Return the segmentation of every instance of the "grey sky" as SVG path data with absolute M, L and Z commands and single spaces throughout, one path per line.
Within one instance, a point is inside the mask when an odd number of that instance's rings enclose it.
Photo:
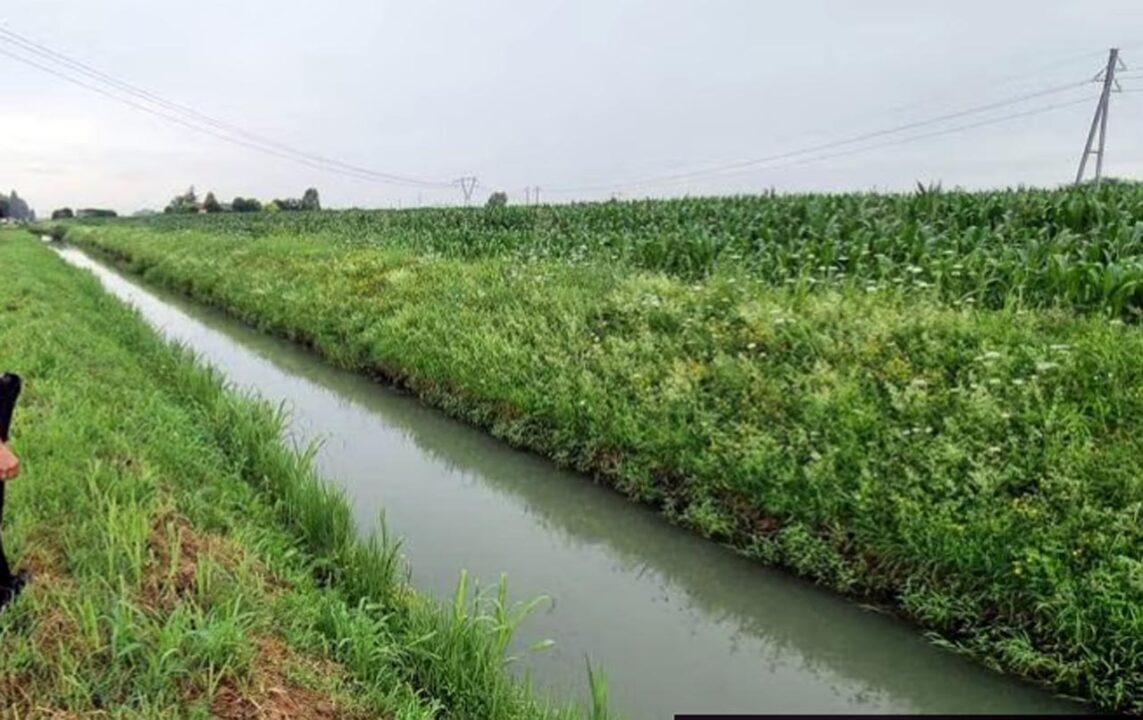
M 1138 0 L 943 1 L 895 0 L 764 2 L 760 0 L 391 1 L 203 0 L 193 3 L 117 0 L 6 0 L 0 26 L 205 113 L 295 146 L 375 169 L 438 181 L 472 173 L 481 179 L 480 199 L 496 188 L 521 201 L 526 184 L 549 189 L 620 182 L 768 155 L 1090 77 L 1100 68 L 1108 46 L 1121 45 L 1127 64 L 1143 69 L 1143 3 Z M 57 206 L 157 207 L 190 184 L 218 195 L 297 196 L 311 184 L 330 206 L 459 202 L 459 191 L 421 191 L 349 179 L 258 153 L 171 125 L 0 55 L 0 187 L 16 187 L 42 214 Z M 954 135 L 803 165 L 640 188 L 625 196 L 787 189 L 897 189 L 922 181 L 973 187 L 1062 183 L 1072 175 L 1094 102 Z M 1143 92 L 1115 96 L 1110 120 L 1108 173 L 1138 176 L 1143 169 Z M 961 123 L 1096 94 L 1093 85 L 957 121 Z M 600 198 L 610 193 L 545 194 L 545 199 Z M 1143 74 L 1123 84 L 1143 90 Z

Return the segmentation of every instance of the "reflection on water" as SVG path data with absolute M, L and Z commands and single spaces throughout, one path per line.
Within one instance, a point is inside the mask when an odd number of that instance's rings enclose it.
M 389 527 L 403 538 L 416 586 L 446 597 L 463 568 L 490 586 L 505 572 L 515 599 L 546 595 L 552 599 L 523 624 L 518 641 L 522 648 L 547 637 L 557 641 L 554 649 L 530 656 L 523 666 L 537 684 L 560 694 L 584 692 L 584 655 L 605 666 L 615 707 L 630 718 L 668 718 L 678 712 L 938 712 L 1041 713 L 1079 711 L 1079 706 L 983 669 L 924 640 L 915 629 L 891 617 L 869 611 L 780 572 L 769 570 L 666 523 L 658 516 L 579 476 L 557 470 L 544 460 L 514 450 L 415 401 L 354 374 L 336 370 L 305 351 L 158 290 L 143 289 L 76 250 L 60 249 L 65 260 L 93 271 L 110 291 L 136 305 L 146 320 L 224 372 L 235 385 L 292 408 L 290 435 L 299 445 L 322 439 L 316 462 L 324 478 L 346 489 L 360 526 L 368 531 L 384 508 Z

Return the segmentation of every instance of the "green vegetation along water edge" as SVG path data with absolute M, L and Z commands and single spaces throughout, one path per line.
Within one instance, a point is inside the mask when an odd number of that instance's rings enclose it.
M 17 563 L 33 571 L 33 583 L 0 617 L 0 693 L 7 711 L 23 717 L 111 712 L 118 717 L 252 717 L 257 713 L 295 717 L 495 718 L 580 717 L 570 709 L 549 709 L 509 676 L 502 656 L 515 612 L 492 595 L 478 601 L 462 581 L 454 604 L 444 609 L 410 589 L 393 544 L 358 539 L 345 500 L 318 482 L 305 457 L 281 446 L 281 417 L 270 408 L 226 390 L 218 376 L 159 338 L 136 314 L 104 292 L 95 279 L 69 266 L 24 231 L 0 231 L 0 260 L 7 277 L 0 287 L 0 365 L 23 372 L 26 383 L 12 437 L 25 471 L 10 487 L 4 538 Z
M 1135 323 L 1140 305 L 1143 189 L 1121 185 L 1079 190 L 737 198 L 546 207 L 211 216 L 70 225 L 67 238 L 264 329 L 309 344 L 337 364 L 384 376 L 416 390 L 425 400 L 523 446 L 601 478 L 705 535 L 843 591 L 889 604 L 964 652 L 1109 709 L 1143 712 L 1143 433 L 1143 338 Z

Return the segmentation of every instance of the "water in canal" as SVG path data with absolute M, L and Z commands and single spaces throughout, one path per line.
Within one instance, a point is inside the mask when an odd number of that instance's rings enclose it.
M 214 312 L 129 280 L 73 248 L 59 250 L 68 262 L 92 271 L 110 292 L 133 304 L 152 326 L 195 351 L 238 387 L 291 408 L 291 438 L 298 443 L 323 440 L 315 462 L 324 479 L 345 489 L 361 529 L 368 532 L 384 509 L 388 528 L 403 539 L 416 587 L 445 598 L 451 593 L 462 569 L 492 586 L 504 572 L 515 600 L 545 595 L 552 599 L 522 624 L 517 641 L 523 647 L 549 637 L 555 647 L 528 657 L 525 664 L 536 684 L 563 697 L 586 691 L 585 655 L 605 667 L 614 708 L 629 719 L 669 718 L 676 712 L 805 712 L 1052 713 L 1082 711 L 1082 707 L 1015 680 L 995 674 L 926 641 L 916 628 L 743 558 L 665 522 L 659 516 L 578 475 L 560 471 L 542 459 L 520 452 L 368 379 L 333 368 L 293 344 L 264 335 Z

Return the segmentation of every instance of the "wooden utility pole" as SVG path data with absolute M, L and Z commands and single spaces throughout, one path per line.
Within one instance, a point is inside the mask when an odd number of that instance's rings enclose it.
M 1103 85 L 1077 172 L 1075 183 L 1078 187 L 1082 182 L 1089 155 L 1096 154 L 1096 166 L 1094 180 L 1097 188 L 1101 183 L 1106 137 L 1107 120 L 1110 95 L 1113 88 L 1118 89 L 1118 84 L 1115 80 L 1115 72 L 1122 65 L 1118 48 L 1111 48 L 1106 68 L 1100 74 L 1096 76 L 1096 80 L 1101 80 Z M 1093 150 L 1097 129 L 1099 133 L 1098 148 Z

